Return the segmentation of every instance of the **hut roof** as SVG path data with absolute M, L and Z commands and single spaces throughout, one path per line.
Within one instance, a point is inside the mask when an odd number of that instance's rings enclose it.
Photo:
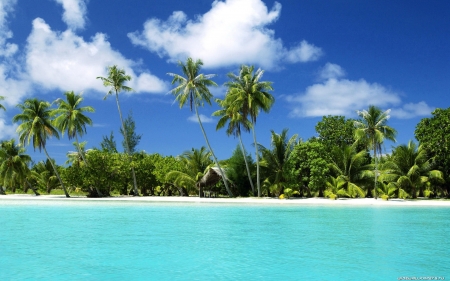
M 218 167 L 210 167 L 207 172 L 200 180 L 197 184 L 197 186 L 200 186 L 205 187 L 214 185 L 221 180 L 221 177 L 220 172 Z M 227 179 L 225 169 L 222 168 L 223 174 L 224 172 L 225 179 Z

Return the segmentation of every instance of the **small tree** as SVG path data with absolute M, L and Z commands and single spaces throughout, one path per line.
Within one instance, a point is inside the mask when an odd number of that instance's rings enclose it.
M 116 142 L 114 139 L 113 131 L 111 131 L 111 133 L 109 137 L 107 136 L 103 136 L 102 142 L 100 144 L 102 151 L 108 152 L 111 153 L 115 153 L 119 152 L 117 150 Z
M 136 151 L 136 147 L 139 143 L 141 139 L 142 135 L 140 135 L 136 134 L 136 130 L 135 122 L 132 115 L 132 111 L 130 111 L 127 117 L 124 122 L 125 131 L 121 128 L 120 127 L 120 132 L 124 138 L 122 142 L 122 146 L 123 146 L 125 151 L 126 151 L 127 143 L 129 148 L 130 153 L 134 153 Z

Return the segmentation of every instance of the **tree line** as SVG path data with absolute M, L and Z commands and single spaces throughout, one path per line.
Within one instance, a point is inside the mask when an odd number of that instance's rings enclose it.
M 119 92 L 134 90 L 124 84 L 132 78 L 116 66 L 108 67 L 108 77 L 98 77 L 108 89 L 107 95 L 115 95 L 121 123 L 120 131 L 124 137 L 124 153 L 117 152 L 113 135 L 104 137 L 99 149 L 84 150 L 85 143 L 79 143 L 78 138 L 86 134 L 86 125 L 92 125 L 92 120 L 85 114 L 95 112 L 91 106 L 82 106 L 83 97 L 73 92 L 64 92 L 65 100 L 58 99 L 52 103 L 36 99 L 28 99 L 16 106 L 22 111 L 13 118 L 13 122 L 18 123 L 19 144 L 13 139 L 0 142 L 0 192 L 15 192 L 19 187 L 26 191 L 31 188 L 37 196 L 41 192 L 49 192 L 53 189 L 62 189 L 67 198 L 70 192 L 83 190 L 89 197 L 109 196 L 113 194 L 140 195 L 203 195 L 202 177 L 213 169 L 222 180 L 204 188 L 230 197 L 241 196 L 275 196 L 287 198 L 294 196 L 309 197 L 319 196 L 334 199 L 341 197 L 407 198 L 428 197 L 448 197 L 450 177 L 449 137 L 450 133 L 450 109 L 436 109 L 430 118 L 423 118 L 416 127 L 415 135 L 419 143 L 411 142 L 393 147 L 391 154 L 382 154 L 383 143 L 387 139 L 395 142 L 396 130 L 388 125 L 389 112 L 374 106 L 358 112 L 358 120 L 347 119 L 343 116 L 324 116 L 316 126 L 317 136 L 304 141 L 295 134 L 289 137 L 287 128 L 280 133 L 271 130 L 270 147 L 265 147 L 257 142 L 255 129 L 257 118 L 261 112 L 269 112 L 276 99 L 270 93 L 273 89 L 271 81 L 262 81 L 264 71 L 250 66 L 242 65 L 237 73 L 228 73 L 227 92 L 223 99 L 214 99 L 221 108 L 212 114 L 219 117 L 216 129 L 226 128 L 226 134 L 238 137 L 239 145 L 229 159 L 219 161 L 211 147 L 197 109 L 206 103 L 211 104 L 213 97 L 208 88 L 218 85 L 212 80 L 215 75 L 200 73 L 203 62 L 189 57 L 185 63 L 178 62 L 182 74 L 169 73 L 175 86 L 171 91 L 181 108 L 186 105 L 195 112 L 207 147 L 193 148 L 176 157 L 134 151 L 141 137 L 136 134 L 131 114 L 124 122 L 120 107 Z M 68 153 L 67 167 L 57 165 L 46 150 L 46 141 L 51 137 L 59 138 L 63 134 L 74 140 L 75 152 Z M 25 152 L 25 146 L 30 145 L 46 154 L 48 160 L 35 163 Z M 241 139 L 241 132 L 251 132 L 253 136 L 255 162 L 245 148 Z M 6 110 L 4 106 L 0 104 L 0 109 Z

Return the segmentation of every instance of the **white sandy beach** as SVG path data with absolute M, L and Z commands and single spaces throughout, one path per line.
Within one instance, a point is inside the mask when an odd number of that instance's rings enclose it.
M 38 196 L 22 194 L 16 194 L 12 195 L 0 195 L 0 205 L 7 200 L 31 200 L 36 202 L 41 201 L 63 201 L 78 202 L 113 201 L 142 202 L 183 203 L 217 203 L 236 204 L 281 205 L 333 205 L 374 206 L 431 206 L 450 207 L 450 200 L 440 199 L 420 199 L 414 200 L 392 199 L 388 201 L 380 199 L 376 200 L 372 198 L 353 199 L 341 198 L 336 200 L 332 200 L 325 198 L 297 198 L 287 199 L 265 198 L 209 198 L 187 197 L 162 197 L 158 196 L 140 197 L 123 196 L 119 197 L 96 198 L 76 197 L 67 198 L 62 195 L 44 195 Z

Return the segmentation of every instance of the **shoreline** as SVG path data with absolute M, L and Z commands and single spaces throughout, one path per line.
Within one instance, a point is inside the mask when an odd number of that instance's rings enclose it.
M 331 200 L 327 198 L 294 198 L 290 199 L 264 198 L 257 198 L 253 197 L 243 198 L 210 198 L 188 197 L 174 197 L 155 196 L 137 197 L 127 196 L 98 198 L 76 197 L 67 198 L 63 195 L 42 195 L 38 196 L 25 194 L 11 194 L 9 195 L 0 195 L 0 205 L 6 201 L 18 201 L 20 200 L 33 202 L 48 201 L 65 201 L 73 203 L 78 202 L 136 202 L 143 203 L 147 202 L 174 203 L 220 203 L 246 205 L 290 205 L 294 206 L 317 205 L 340 206 L 425 206 L 450 207 L 450 200 L 446 199 L 391 199 L 387 201 L 381 199 L 365 198 L 340 198 L 336 200 Z

